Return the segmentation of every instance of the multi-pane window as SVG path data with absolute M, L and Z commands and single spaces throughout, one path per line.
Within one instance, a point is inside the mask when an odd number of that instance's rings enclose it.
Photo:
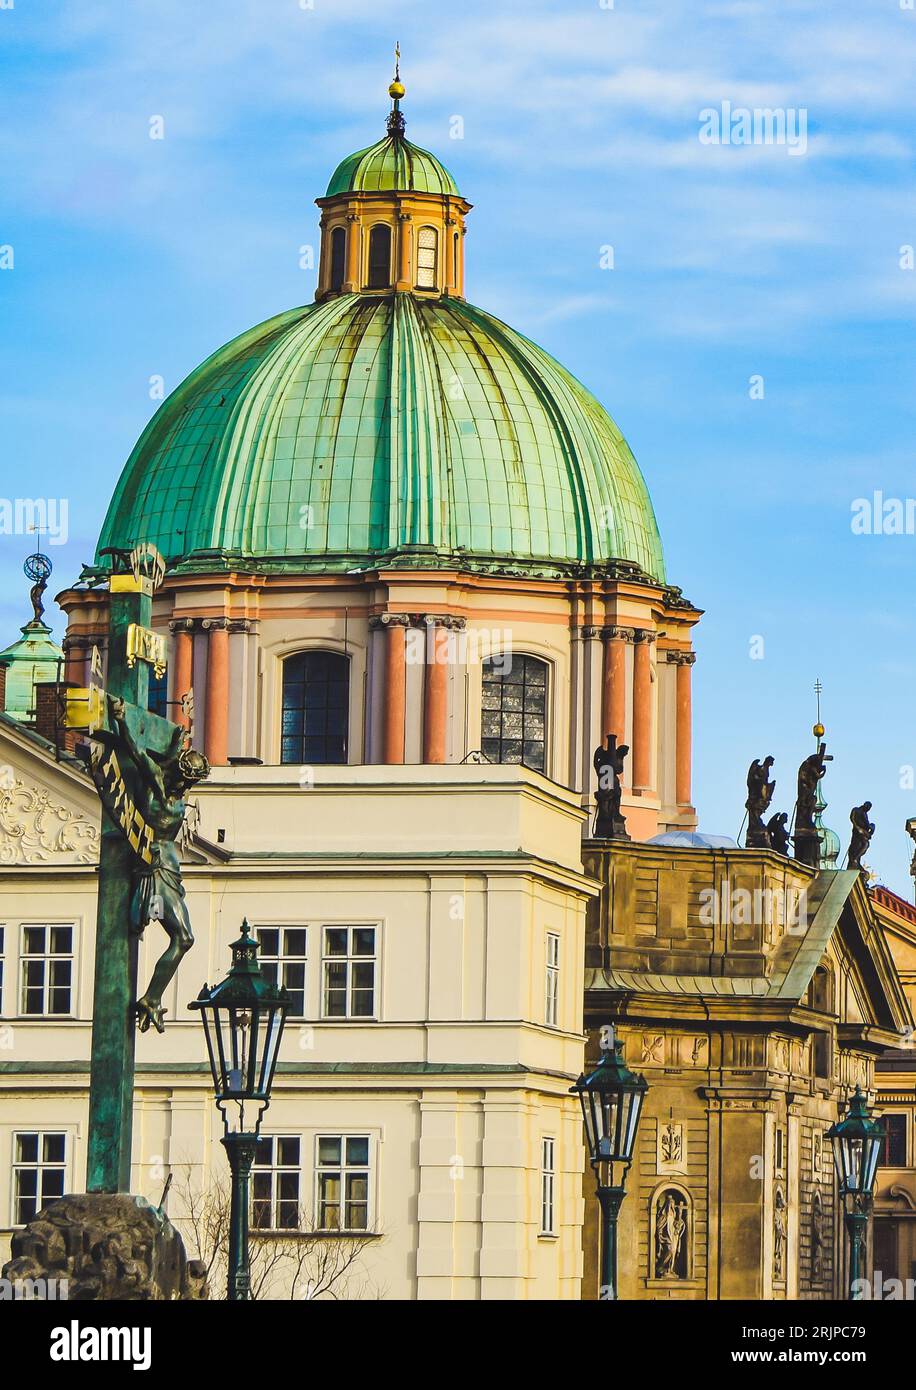
M 882 1166 L 895 1167 L 907 1167 L 907 1114 L 884 1113 L 880 1120 L 885 1127 L 885 1136 L 882 1144 L 880 1162 Z
M 20 1226 L 29 1223 L 44 1206 L 64 1193 L 66 1169 L 66 1134 L 58 1132 L 22 1132 L 13 1135 L 13 1223 Z
M 369 1138 L 365 1136 L 341 1136 L 321 1135 L 316 1139 L 316 1208 L 318 1229 L 326 1231 L 342 1230 L 365 1231 L 369 1229 Z
M 417 287 L 423 289 L 432 289 L 436 288 L 437 254 L 437 233 L 435 228 L 427 226 L 420 228 L 418 235 L 417 270 Z
M 27 1015 L 65 1015 L 71 1013 L 71 998 L 73 963 L 73 925 L 42 924 L 22 926 L 21 977 L 21 1013 Z
M 507 654 L 499 657 L 487 659 L 483 664 L 482 691 L 482 751 L 490 761 L 505 764 L 519 763 L 544 772 L 546 758 L 547 664 L 534 657 Z
M 384 224 L 377 224 L 371 228 L 369 243 L 368 288 L 373 289 L 389 288 L 390 284 L 391 246 L 391 228 Z
M 251 1225 L 254 1230 L 284 1230 L 299 1229 L 300 1222 L 301 1141 L 299 1137 L 267 1135 L 259 1137 L 252 1172 L 252 1192 Z
M 286 989 L 292 998 L 288 1013 L 288 1017 L 301 1018 L 305 1016 L 307 943 L 307 930 L 303 927 L 259 927 L 257 932 L 259 944 L 259 959 L 264 975 L 274 984 Z
M 374 927 L 356 926 L 325 926 L 323 933 L 323 1015 L 329 1018 L 371 1018 L 375 1012 L 376 959 L 376 933 Z
M 347 741 L 349 710 L 349 659 L 343 655 L 327 651 L 309 651 L 292 656 L 284 660 L 281 738 L 281 763 L 345 764 L 347 760 Z
M 548 932 L 546 936 L 545 1018 L 545 1023 L 549 1026 L 557 1026 L 559 1009 L 560 940 L 558 933 Z
M 334 291 L 339 291 L 343 285 L 345 270 L 346 230 L 342 227 L 336 227 L 331 234 L 330 289 Z
M 555 1235 L 555 1182 L 556 1178 L 555 1161 L 555 1139 L 545 1135 L 542 1139 L 541 1170 L 541 1235 Z

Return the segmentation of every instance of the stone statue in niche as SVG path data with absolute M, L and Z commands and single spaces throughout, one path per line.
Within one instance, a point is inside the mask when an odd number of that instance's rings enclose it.
M 686 1199 L 677 1189 L 669 1188 L 660 1192 L 656 1201 L 655 1218 L 654 1277 L 658 1279 L 683 1279 L 687 1277 L 688 1225 L 688 1208 Z
M 781 1188 L 777 1187 L 775 1195 L 774 1210 L 774 1278 L 778 1283 L 785 1280 L 786 1249 L 787 1241 L 787 1204 Z
M 811 1221 L 811 1282 L 815 1284 L 820 1283 L 824 1277 L 825 1252 L 824 1247 L 825 1242 L 823 1205 L 820 1191 L 816 1188 L 812 1198 Z

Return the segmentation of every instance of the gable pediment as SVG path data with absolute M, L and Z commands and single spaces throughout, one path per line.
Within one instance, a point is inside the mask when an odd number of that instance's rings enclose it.
M 96 863 L 98 859 L 100 838 L 100 809 L 96 793 L 87 775 L 71 758 L 57 762 L 53 748 L 4 717 L 0 721 L 0 865 L 4 868 Z

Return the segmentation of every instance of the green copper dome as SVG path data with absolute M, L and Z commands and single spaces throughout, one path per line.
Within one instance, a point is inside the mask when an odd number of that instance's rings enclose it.
M 371 146 L 350 155 L 340 163 L 331 178 L 326 193 L 327 197 L 349 192 L 407 191 L 440 195 L 460 196 L 452 176 L 432 154 L 401 137 L 389 135 Z
M 197 368 L 157 410 L 127 462 L 104 523 L 99 547 L 153 542 L 172 565 L 207 571 L 254 559 L 262 570 L 337 571 L 385 563 L 525 572 L 556 576 L 621 560 L 664 582 L 662 549 L 650 498 L 635 460 L 617 427 L 591 394 L 542 349 L 495 318 L 457 298 L 423 299 L 405 293 L 385 296 L 344 295 L 279 315 L 234 339 Z
M 36 617 L 21 629 L 22 636 L 9 647 L 0 653 L 0 664 L 7 667 L 4 712 L 18 721 L 29 723 L 35 718 L 35 682 L 59 681 L 63 651 L 51 638 L 51 628 Z

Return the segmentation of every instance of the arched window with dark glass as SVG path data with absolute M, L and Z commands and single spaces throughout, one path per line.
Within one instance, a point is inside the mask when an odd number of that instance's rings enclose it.
M 346 764 L 348 759 L 349 683 L 349 659 L 343 655 L 327 651 L 310 651 L 288 657 L 283 664 L 283 687 L 281 741 L 281 762 L 303 764 Z
M 389 288 L 391 281 L 390 271 L 391 259 L 391 228 L 384 224 L 373 225 L 370 233 L 369 246 L 368 288 L 373 289 Z
M 484 660 L 482 684 L 482 751 L 493 763 L 520 763 L 540 771 L 546 767 L 547 663 L 533 657 L 507 653 Z
M 163 717 L 167 717 L 167 685 L 168 679 L 167 672 L 158 677 L 152 669 L 149 676 L 147 704 L 149 711 Z
M 344 280 L 346 247 L 346 230 L 342 227 L 335 227 L 331 234 L 330 288 L 333 291 L 340 291 Z

